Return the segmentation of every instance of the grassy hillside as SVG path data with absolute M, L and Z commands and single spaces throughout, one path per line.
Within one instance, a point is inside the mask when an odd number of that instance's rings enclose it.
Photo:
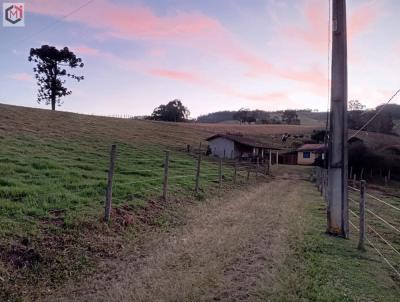
M 33 287 L 39 292 L 65 279 L 90 270 L 95 264 L 97 258 L 111 257 L 124 245 L 124 237 L 135 231 L 136 222 L 149 223 L 164 223 L 157 219 L 166 205 L 160 198 L 162 189 L 164 150 L 170 148 L 170 203 L 201 198 L 217 190 L 217 164 L 209 160 L 202 161 L 201 194 L 193 195 L 196 159 L 183 151 L 187 144 L 196 145 L 208 135 L 207 131 L 184 127 L 183 125 L 107 118 L 0 105 L 0 278 L 0 300 L 14 299 L 23 291 L 29 292 Z M 117 160 L 114 178 L 112 223 L 108 226 L 102 223 L 110 145 L 117 144 Z M 232 168 L 226 166 L 223 171 L 225 180 L 232 179 Z
M 315 126 L 204 124 L 181 124 L 99 117 L 4 105 L 0 105 L 0 301 L 15 301 L 21 295 L 34 300 L 36 296 L 32 293 L 44 292 L 67 279 L 93 271 L 99 259 L 116 257 L 127 241 L 135 241 L 147 226 L 163 226 L 174 220 L 173 216 L 167 221 L 163 214 L 176 203 L 191 202 L 222 192 L 216 182 L 218 167 L 215 161 L 205 158 L 202 165 L 201 190 L 199 194 L 193 194 L 196 159 L 185 152 L 186 144 L 196 146 L 207 137 L 218 132 L 237 132 L 256 137 L 267 143 L 288 148 L 295 139 L 291 138 L 286 144 L 282 144 L 280 137 L 285 132 L 298 136 L 300 140 L 309 138 Z M 103 223 L 104 201 L 111 144 L 117 144 L 117 160 L 114 180 L 112 222 L 108 225 Z M 170 195 L 167 203 L 161 199 L 164 149 L 170 149 Z M 368 140 L 382 144 L 393 143 L 393 137 L 374 134 L 364 134 Z M 224 185 L 222 191 L 232 188 L 233 171 L 230 166 L 224 165 Z M 245 173 L 241 175 L 244 182 Z
M 327 116 L 327 113 L 325 112 L 297 112 L 299 118 L 302 125 L 317 126 L 325 125 Z
M 124 237 L 133 235 L 138 222 L 147 224 L 164 223 L 159 217 L 167 205 L 161 201 L 164 149 L 171 149 L 170 176 L 170 203 L 200 199 L 206 195 L 218 192 L 217 175 L 218 168 L 216 162 L 204 159 L 202 166 L 201 191 L 198 195 L 193 194 L 196 159 L 185 152 L 187 143 L 195 146 L 212 134 L 229 131 L 255 136 L 268 143 L 280 144 L 281 133 L 304 134 L 309 135 L 314 127 L 293 126 L 190 124 L 168 123 L 100 117 L 4 105 L 0 106 L 0 278 L 5 281 L 0 283 L 0 300 L 10 299 L 23 291 L 29 292 L 33 288 L 40 292 L 66 279 L 91 270 L 95 265 L 97 258 L 112 257 L 124 244 Z M 110 148 L 111 144 L 117 144 L 117 161 L 114 179 L 112 223 L 108 226 L 102 222 Z M 225 188 L 230 188 L 233 170 L 230 166 L 224 166 Z

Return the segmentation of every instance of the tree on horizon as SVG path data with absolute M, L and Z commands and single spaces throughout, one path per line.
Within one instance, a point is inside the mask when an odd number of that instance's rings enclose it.
M 84 65 L 81 58 L 77 58 L 75 54 L 66 47 L 59 50 L 56 47 L 47 45 L 43 45 L 39 48 L 31 48 L 28 60 L 37 64 L 33 69 L 35 73 L 35 78 L 37 79 L 38 91 L 37 101 L 39 104 L 43 102 L 47 105 L 51 104 L 51 107 L 54 112 L 56 104 L 60 107 L 62 105 L 61 98 L 72 93 L 72 91 L 67 89 L 64 85 L 66 81 L 61 78 L 66 76 L 74 79 L 79 82 L 84 79 L 84 77 L 75 75 L 68 72 L 66 68 L 74 69 L 78 67 L 82 68 Z
M 160 121 L 181 122 L 186 121 L 188 120 L 190 113 L 187 107 L 185 107 L 179 99 L 175 99 L 167 103 L 166 105 L 161 105 L 154 109 L 150 119 Z

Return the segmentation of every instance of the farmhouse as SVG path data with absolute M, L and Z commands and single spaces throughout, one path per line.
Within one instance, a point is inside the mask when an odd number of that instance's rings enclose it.
M 319 156 L 325 153 L 326 148 L 325 145 L 321 144 L 305 144 L 297 150 L 297 164 L 300 165 L 312 165 Z
M 216 134 L 206 139 L 209 143 L 210 150 L 212 155 L 222 158 L 231 159 L 253 160 L 260 159 L 260 161 L 264 161 L 265 159 L 269 158 L 269 155 L 272 150 L 279 150 L 279 148 L 272 147 L 264 143 L 260 142 L 253 138 L 247 137 L 241 134 Z

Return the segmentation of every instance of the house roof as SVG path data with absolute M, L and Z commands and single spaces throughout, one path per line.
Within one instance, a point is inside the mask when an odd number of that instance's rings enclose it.
M 297 151 L 317 151 L 321 152 L 325 150 L 326 150 L 326 148 L 324 144 L 304 144 L 304 145 L 297 149 Z
M 257 139 L 242 135 L 237 134 L 216 134 L 212 136 L 205 140 L 210 141 L 217 138 L 225 138 L 232 141 L 236 142 L 236 143 L 252 147 L 269 149 L 274 150 L 280 150 L 280 148 L 272 147 L 271 145 L 263 143 L 257 140 Z

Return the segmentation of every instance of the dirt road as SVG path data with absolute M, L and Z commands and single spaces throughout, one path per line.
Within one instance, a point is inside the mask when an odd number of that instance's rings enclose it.
M 276 281 L 277 272 L 288 251 L 288 232 L 293 229 L 300 232 L 301 226 L 296 226 L 297 217 L 302 215 L 301 191 L 312 185 L 300 180 L 284 178 L 243 191 L 234 191 L 222 197 L 189 207 L 186 224 L 175 228 L 170 231 L 151 235 L 145 244 L 120 260 L 115 260 L 102 264 L 103 271 L 109 271 L 109 275 L 99 274 L 77 285 L 69 285 L 54 296 L 50 297 L 45 301 L 255 301 L 262 300 L 264 291 L 270 291 Z

